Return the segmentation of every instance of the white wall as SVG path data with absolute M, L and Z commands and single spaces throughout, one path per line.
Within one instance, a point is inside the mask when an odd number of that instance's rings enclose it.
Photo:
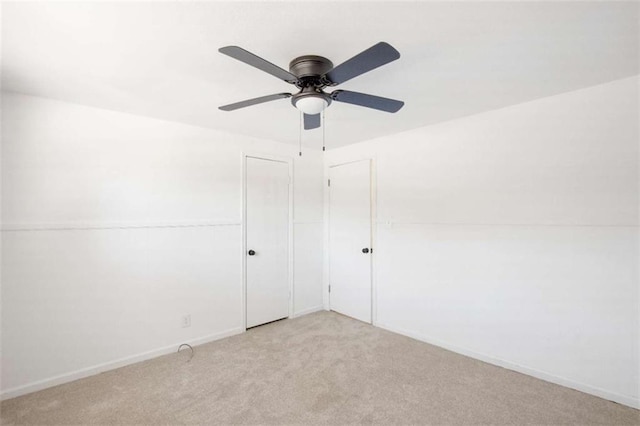
M 638 211 L 638 78 L 631 78 L 326 152 L 326 165 L 369 156 L 375 157 L 377 185 L 376 324 L 473 356 L 638 407 L 639 366 Z M 322 154 L 308 150 L 298 159 L 296 147 L 56 101 L 4 93 L 2 137 L 2 396 L 12 396 L 170 350 L 182 342 L 199 342 L 241 331 L 240 248 L 241 150 L 291 156 L 295 162 L 295 313 L 316 309 L 321 303 L 322 173 Z M 191 313 L 192 327 L 180 328 L 180 315 Z
M 478 358 L 637 407 L 639 403 L 639 369 L 638 188 L 638 78 L 634 77 L 334 150 L 327 152 L 326 166 L 364 157 L 375 157 L 377 185 L 377 214 L 375 254 L 376 324 Z
M 2 397 L 9 397 L 169 351 L 175 351 L 180 342 L 201 342 L 241 331 L 241 151 L 294 157 L 295 315 L 321 308 L 322 242 L 322 151 L 306 149 L 302 158 L 295 146 L 244 137 L 184 125 L 34 97 L 4 93 L 2 101 L 2 245 Z M 181 315 L 191 314 L 191 328 L 181 328 Z

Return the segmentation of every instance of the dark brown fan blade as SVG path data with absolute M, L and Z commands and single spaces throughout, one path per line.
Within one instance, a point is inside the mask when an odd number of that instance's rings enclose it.
M 304 129 L 307 130 L 313 129 L 317 128 L 321 126 L 321 115 L 319 114 L 310 115 L 308 114 L 304 114 Z
M 267 61 L 248 51 L 237 46 L 227 46 L 219 49 L 220 52 L 233 58 L 259 69 L 276 77 L 289 83 L 294 83 L 299 79 L 294 75 L 283 69 Z
M 352 104 L 365 107 L 388 112 L 395 113 L 403 107 L 404 102 L 392 99 L 356 92 L 340 90 L 337 90 L 331 93 L 331 97 L 334 101 Z
M 262 103 L 284 98 L 288 98 L 293 95 L 289 93 L 278 93 L 280 94 L 275 94 L 246 100 L 231 104 L 219 107 L 220 110 L 227 111 L 231 111 L 242 108 Z
M 333 85 L 341 84 L 351 79 L 400 58 L 400 53 L 394 48 L 386 42 L 380 42 L 375 45 L 337 66 L 326 74 L 327 79 L 331 81 Z

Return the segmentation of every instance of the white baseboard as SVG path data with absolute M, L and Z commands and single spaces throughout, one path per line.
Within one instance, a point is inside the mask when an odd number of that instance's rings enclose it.
M 457 346 L 410 331 L 379 323 L 374 326 L 396 333 L 404 335 L 472 358 L 537 378 L 549 382 L 556 384 L 612 401 L 634 408 L 640 409 L 640 399 L 612 392 L 549 373 L 514 363 L 495 357 Z
M 318 306 L 310 308 L 294 313 L 293 318 L 296 318 L 305 315 L 324 310 L 324 307 L 321 305 Z
M 179 346 L 184 343 L 194 346 L 200 345 L 227 337 L 239 334 L 245 331 L 243 328 L 235 328 L 221 332 L 199 338 L 178 342 L 174 344 L 150 351 L 115 360 L 67 373 L 24 385 L 5 390 L 0 393 L 0 400 L 5 400 L 59 385 L 104 372 L 157 357 L 163 355 L 176 352 Z
M 376 326 L 389 331 L 400 334 L 476 359 L 563 386 L 609 400 L 634 408 L 640 409 L 640 399 L 622 395 L 565 378 L 517 364 L 498 358 L 456 346 L 409 331 L 377 322 Z M 180 344 L 185 343 L 196 346 L 245 332 L 242 328 L 236 328 L 184 342 L 179 342 L 165 347 L 71 372 L 21 386 L 5 390 L 0 393 L 0 400 L 5 400 L 73 381 L 167 354 L 175 352 Z M 325 306 L 316 306 L 293 314 L 294 318 L 323 310 Z

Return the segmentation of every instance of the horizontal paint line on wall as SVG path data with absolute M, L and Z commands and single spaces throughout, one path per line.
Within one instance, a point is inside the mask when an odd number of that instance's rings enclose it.
M 375 222 L 378 225 L 383 225 L 388 227 L 401 226 L 449 226 L 453 227 L 457 226 L 461 227 L 465 226 L 474 227 L 480 227 L 484 226 L 491 227 L 576 227 L 599 228 L 639 228 L 640 224 L 559 224 L 522 223 L 506 223 L 502 224 L 498 223 L 475 223 L 433 222 L 395 222 L 379 220 Z
M 34 231 L 52 231 L 75 230 L 100 230 L 123 229 L 138 229 L 161 228 L 182 228 L 203 227 L 226 226 L 240 226 L 242 222 L 236 221 L 190 221 L 186 222 L 98 222 L 84 223 L 80 222 L 72 223 L 48 223 L 26 224 L 2 224 L 1 232 Z

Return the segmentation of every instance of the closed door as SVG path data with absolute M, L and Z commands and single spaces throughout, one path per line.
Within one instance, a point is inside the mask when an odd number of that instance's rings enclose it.
M 289 274 L 288 255 L 289 227 L 289 165 L 284 162 L 250 157 L 246 157 L 246 324 L 248 328 L 289 317 Z
M 331 310 L 370 323 L 372 319 L 371 240 L 371 167 L 370 160 L 364 160 L 330 168 L 329 240 L 329 277 L 330 293 L 329 297 Z

